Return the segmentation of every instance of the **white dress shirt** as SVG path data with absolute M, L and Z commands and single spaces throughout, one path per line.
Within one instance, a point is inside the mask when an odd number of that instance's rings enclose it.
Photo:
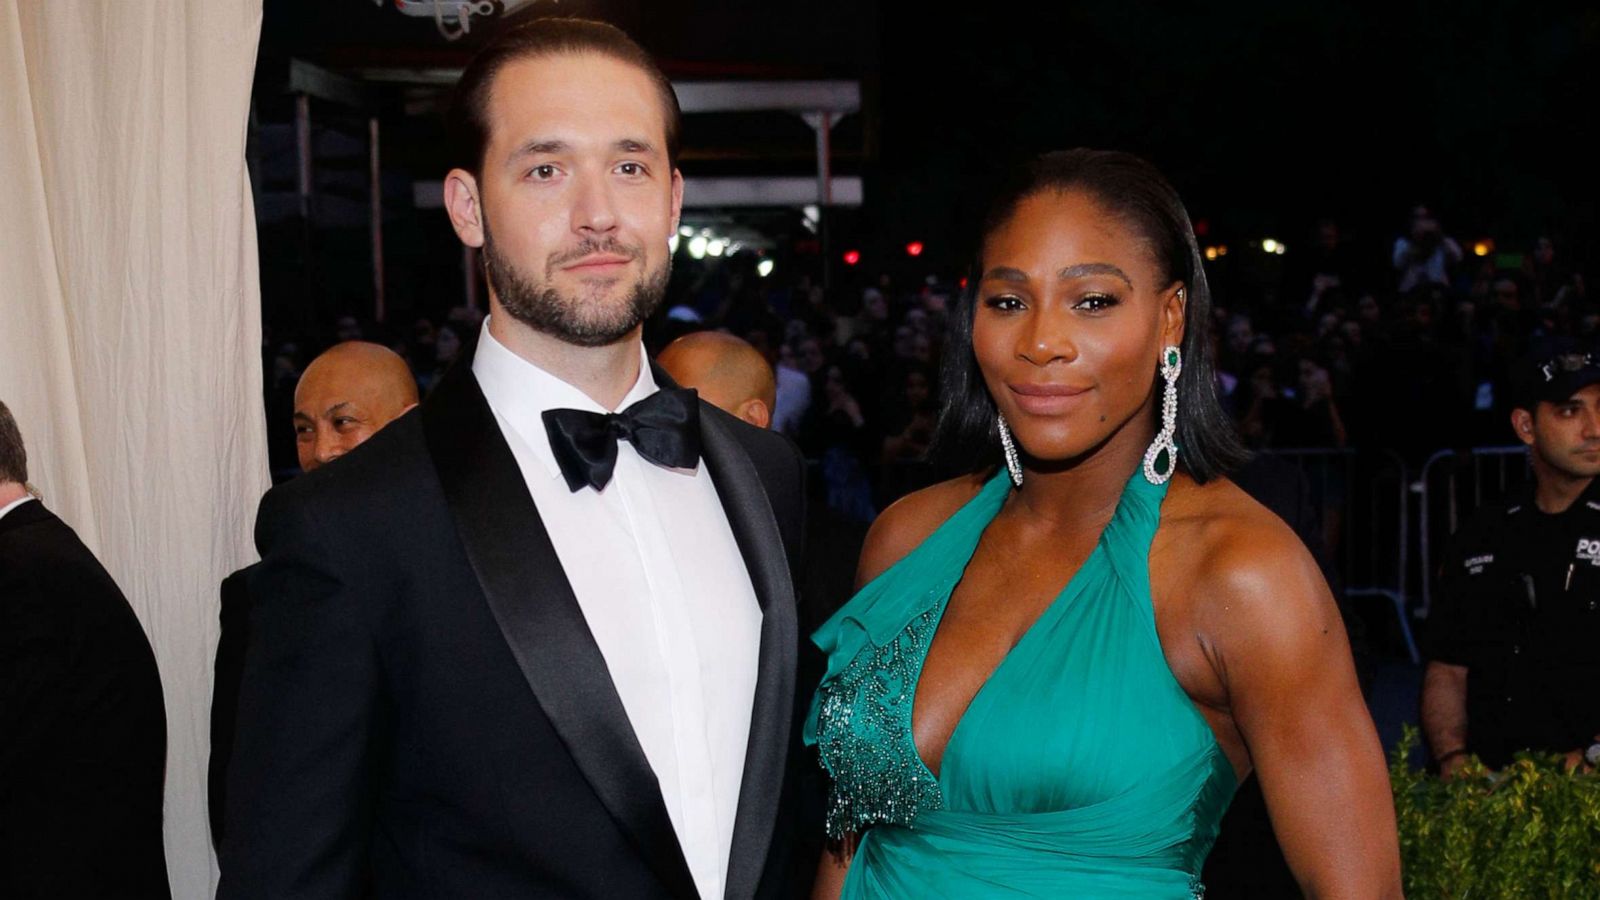
M 692 470 L 661 467 L 639 456 L 631 444 L 620 440 L 614 476 L 603 490 L 569 490 L 552 451 L 541 413 L 556 407 L 611 413 L 573 386 L 520 357 L 494 339 L 485 320 L 473 364 L 474 373 L 517 462 L 634 730 L 660 785 L 663 799 L 701 898 L 722 898 L 752 713 L 762 616 L 746 567 L 704 462 Z M 639 377 L 617 408 L 621 410 L 658 390 L 641 345 Z
M 26 495 L 0 508 L 0 518 L 4 518 L 5 515 L 25 503 L 36 499 L 30 495 Z

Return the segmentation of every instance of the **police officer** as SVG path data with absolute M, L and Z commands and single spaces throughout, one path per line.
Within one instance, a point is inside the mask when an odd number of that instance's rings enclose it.
M 1431 628 L 1422 699 L 1423 728 L 1442 775 L 1451 778 L 1470 753 L 1494 769 L 1505 765 L 1518 750 L 1562 753 L 1575 763 L 1600 735 L 1600 488 L 1600 355 L 1570 343 L 1522 363 L 1515 379 L 1511 425 L 1528 450 L 1535 486 L 1507 506 L 1483 508 L 1458 531 L 1441 573 Z

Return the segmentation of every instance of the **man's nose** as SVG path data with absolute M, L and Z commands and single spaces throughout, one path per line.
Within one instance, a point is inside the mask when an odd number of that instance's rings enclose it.
M 344 454 L 347 448 L 343 444 L 341 437 L 331 429 L 319 430 L 315 444 L 314 455 L 320 466 L 324 465 Z
M 603 178 L 582 178 L 576 188 L 572 214 L 574 231 L 597 233 L 609 232 L 616 227 L 617 221 L 614 199 L 607 181 Z
M 1582 433 L 1584 438 L 1588 440 L 1600 440 L 1600 408 L 1586 408 L 1579 413 L 1582 418 Z

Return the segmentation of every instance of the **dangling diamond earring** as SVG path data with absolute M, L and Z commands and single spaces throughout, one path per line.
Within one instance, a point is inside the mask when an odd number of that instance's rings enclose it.
M 1178 346 L 1168 345 L 1163 349 L 1160 365 L 1160 372 L 1165 382 L 1162 410 L 1162 427 L 1144 456 L 1143 465 L 1144 476 L 1151 483 L 1157 485 L 1165 483 L 1172 475 L 1176 465 L 1177 449 L 1174 438 L 1177 410 L 1177 382 L 1181 369 L 1181 354 Z
M 1007 423 L 1002 414 L 997 419 L 998 430 L 1004 454 L 1005 461 L 1011 480 L 1015 486 L 1020 488 L 1023 482 L 1023 472 L 1015 444 Z

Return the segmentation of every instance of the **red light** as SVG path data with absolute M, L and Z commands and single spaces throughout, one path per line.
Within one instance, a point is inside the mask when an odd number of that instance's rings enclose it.
M 920 256 L 923 251 L 924 247 L 923 243 L 919 241 L 914 241 L 907 244 L 905 248 L 907 254 L 913 257 Z
M 854 249 L 846 251 L 843 255 L 843 261 L 848 265 L 854 266 L 859 263 L 861 256 L 860 252 Z

